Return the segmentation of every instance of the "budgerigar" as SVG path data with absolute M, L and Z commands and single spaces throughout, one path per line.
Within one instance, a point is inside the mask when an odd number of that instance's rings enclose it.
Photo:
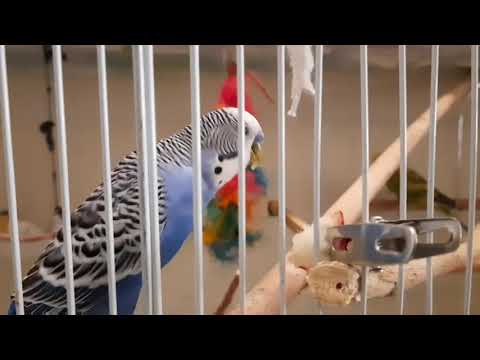
M 175 134 L 160 141 L 157 146 L 158 191 L 161 252 L 161 267 L 166 266 L 178 252 L 192 231 L 193 216 L 192 169 L 192 128 L 188 126 Z M 106 253 L 106 234 L 104 196 L 103 186 L 101 184 L 71 215 L 76 313 L 83 315 L 100 315 L 109 313 Z M 118 314 L 133 314 L 142 288 L 139 186 L 137 175 L 137 156 L 135 151 L 122 160 L 112 173 L 114 237 L 118 308 Z M 238 108 L 225 108 L 206 113 L 201 120 L 203 208 L 212 199 L 219 188 L 233 178 L 238 172 Z M 67 314 L 67 305 L 65 283 L 64 235 L 61 228 L 55 238 L 43 251 L 23 281 L 23 291 L 26 314 Z M 251 147 L 263 141 L 263 131 L 254 116 L 246 112 L 245 117 L 245 166 L 250 162 Z M 16 314 L 14 295 L 8 314 Z
M 428 197 L 428 183 L 426 179 L 415 171 L 415 170 L 407 168 L 407 205 L 409 209 L 416 210 L 426 210 Z M 447 216 L 452 216 L 455 210 L 457 210 L 456 201 L 445 194 L 435 187 L 434 190 L 434 207 L 436 211 L 440 211 Z M 389 179 L 386 184 L 386 188 L 395 196 L 397 200 L 400 200 L 400 169 L 397 169 Z M 461 221 L 461 225 L 464 231 L 468 231 L 468 227 L 463 223 Z M 381 155 L 377 153 L 373 158 L 374 161 Z
M 413 169 L 407 168 L 407 204 L 409 208 L 417 210 L 424 210 L 427 206 L 428 184 L 427 180 Z M 439 210 L 448 216 L 451 216 L 452 211 L 456 209 L 456 201 L 440 191 L 436 187 L 434 190 L 434 203 L 436 210 Z M 388 180 L 385 187 L 398 199 L 400 199 L 400 169 L 397 169 Z M 374 161 L 382 154 L 376 153 L 371 160 Z
M 426 179 L 412 169 L 407 169 L 407 202 L 410 207 L 420 210 L 425 209 L 427 204 L 428 184 Z M 448 216 L 451 216 L 452 212 L 456 207 L 456 203 L 455 200 L 447 196 L 436 188 L 434 190 L 434 203 L 436 208 Z M 386 185 L 389 191 L 392 192 L 399 200 L 400 194 L 400 170 L 397 170 L 388 181 Z

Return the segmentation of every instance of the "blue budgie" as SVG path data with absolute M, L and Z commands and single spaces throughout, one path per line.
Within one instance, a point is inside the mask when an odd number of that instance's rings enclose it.
M 188 126 L 157 144 L 159 219 L 160 224 L 161 267 L 166 266 L 178 252 L 192 231 L 193 223 L 192 162 L 191 158 L 192 142 L 191 126 Z M 76 313 L 83 315 L 100 315 L 109 313 L 106 253 L 106 229 L 103 185 L 100 185 L 71 215 Z M 137 175 L 137 152 L 132 152 L 121 161 L 112 173 L 114 240 L 118 306 L 118 314 L 133 314 L 142 288 L 139 186 Z M 206 114 L 201 118 L 203 201 L 204 209 L 220 187 L 238 174 L 238 108 L 223 108 Z M 65 283 L 65 266 L 62 228 L 52 242 L 48 244 L 23 280 L 23 291 L 26 314 L 67 314 L 67 305 Z M 250 161 L 251 149 L 263 141 L 263 131 L 254 116 L 245 112 L 245 168 Z M 8 313 L 15 315 L 15 294 Z

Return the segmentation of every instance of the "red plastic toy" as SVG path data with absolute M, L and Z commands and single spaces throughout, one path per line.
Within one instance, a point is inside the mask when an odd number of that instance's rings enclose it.
M 227 78 L 224 83 L 220 93 L 218 104 L 217 108 L 228 107 L 238 107 L 237 90 L 237 68 L 236 63 L 232 60 L 227 60 Z M 246 80 L 249 80 L 255 84 L 273 105 L 274 101 L 263 85 L 252 72 L 246 70 L 245 74 Z M 256 117 L 256 113 L 252 99 L 248 92 L 248 88 L 245 91 L 245 110 Z

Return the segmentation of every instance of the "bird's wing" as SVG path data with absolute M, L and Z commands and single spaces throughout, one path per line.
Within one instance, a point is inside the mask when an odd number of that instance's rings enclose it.
M 427 184 L 427 180 L 415 171 L 410 169 L 408 169 L 407 174 L 409 185 L 412 184 L 424 185 Z
M 73 267 L 75 283 L 75 296 L 77 312 L 84 312 L 92 307 L 97 299 L 95 295 L 95 290 L 108 284 L 107 275 L 107 264 L 106 219 L 103 187 L 99 186 L 95 191 L 71 216 L 71 228 L 73 252 Z M 141 273 L 140 196 L 136 172 L 136 156 L 130 155 L 112 172 L 112 189 L 116 278 L 117 282 L 132 274 Z M 26 313 L 58 313 L 66 310 L 67 304 L 66 300 L 65 279 L 64 235 L 61 229 L 56 238 L 44 250 L 23 281 L 25 308 Z M 163 230 L 166 220 L 165 188 L 161 179 L 159 179 L 159 210 L 160 234 Z

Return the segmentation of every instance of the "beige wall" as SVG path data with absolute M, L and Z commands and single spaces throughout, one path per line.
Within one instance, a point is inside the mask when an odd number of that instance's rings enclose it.
M 37 128 L 48 117 L 43 70 L 40 57 L 27 60 L 12 56 L 9 62 L 9 73 L 19 213 L 22 219 L 31 221 L 46 229 L 50 227 L 52 208 L 51 162 L 43 140 Z M 333 55 L 326 59 L 322 169 L 322 208 L 326 209 L 352 182 L 359 174 L 361 165 L 360 136 L 360 88 L 358 67 L 339 63 Z M 79 61 L 72 58 L 65 66 L 65 101 L 67 118 L 70 186 L 72 207 L 78 205 L 101 180 L 101 156 L 97 92 L 97 77 L 94 61 Z M 296 120 L 289 119 L 287 126 L 287 207 L 310 222 L 312 216 L 313 98 L 304 97 Z M 157 127 L 159 136 L 166 136 L 189 122 L 189 79 L 187 59 L 173 59 L 163 56 L 157 59 L 156 75 L 158 120 Z M 135 136 L 131 71 L 126 62 L 117 60 L 111 61 L 108 72 L 111 125 L 112 161 L 116 162 L 135 147 Z M 370 125 L 371 153 L 382 151 L 398 134 L 398 76 L 396 71 L 372 68 L 370 72 Z M 188 242 L 170 265 L 163 271 L 165 311 L 171 314 L 191 313 L 194 309 L 193 284 L 194 275 L 192 242 Z M 452 171 L 456 152 L 455 137 L 459 111 L 463 111 L 466 118 L 465 135 L 468 139 L 468 105 L 465 101 L 438 126 L 437 184 L 445 192 L 454 196 L 456 176 Z M 252 286 L 277 259 L 276 220 L 265 218 L 265 238 L 248 252 L 248 286 Z M 270 197 L 276 197 L 276 131 L 275 108 L 253 89 L 260 121 L 268 138 L 264 148 L 265 165 L 271 182 Z M 234 265 L 220 264 L 206 253 L 205 264 L 207 312 L 212 312 L 218 304 L 235 269 Z M 462 312 L 463 275 L 455 275 L 435 281 L 435 310 L 444 313 L 458 313 Z M 429 70 L 410 68 L 408 76 L 408 114 L 410 122 L 429 105 Z M 201 78 L 202 112 L 207 111 L 215 105 L 224 74 L 212 65 L 203 67 Z M 8 244 L 0 242 L 0 309 L 6 308 L 12 283 L 11 267 Z M 440 74 L 440 94 L 445 92 L 469 74 L 453 68 L 442 68 Z M 412 313 L 423 313 L 424 288 L 420 287 L 407 293 L 407 310 Z M 427 166 L 427 142 L 425 139 L 411 157 L 410 166 L 425 174 Z M 371 301 L 371 312 L 380 313 L 397 311 L 396 298 Z M 291 313 L 311 313 L 317 310 L 307 296 L 301 296 L 290 308 Z M 23 266 L 26 271 L 43 244 L 23 244 Z M 461 175 L 462 197 L 467 195 L 467 169 L 468 140 L 464 145 L 465 160 Z M 271 92 L 275 93 L 275 73 L 263 70 L 260 75 Z M 0 176 L 0 208 L 6 208 L 4 176 Z M 474 310 L 480 313 L 480 295 L 478 287 L 474 287 Z M 355 312 L 359 308 L 351 307 L 344 309 L 327 308 L 328 313 Z M 264 61 L 275 65 L 273 55 Z M 379 214 L 372 208 L 372 215 Z M 396 217 L 395 213 L 384 216 Z M 3 167 L 3 152 L 0 157 Z

